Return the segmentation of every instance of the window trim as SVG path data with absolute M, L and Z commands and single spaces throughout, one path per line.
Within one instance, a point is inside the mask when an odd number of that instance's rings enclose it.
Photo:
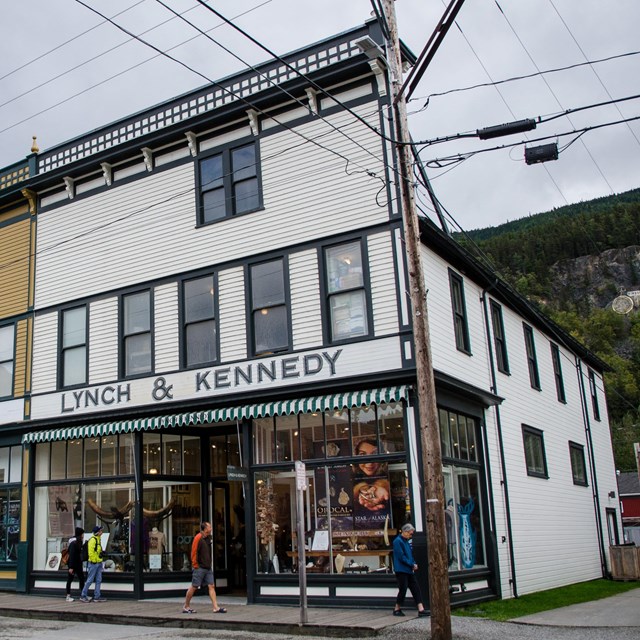
M 12 327 L 13 333 L 12 342 L 13 340 L 12 351 L 12 357 L 7 360 L 0 361 L 0 365 L 8 363 L 12 364 L 11 372 L 10 391 L 8 395 L 0 395 L 0 399 L 12 399 L 15 395 L 15 373 L 17 349 L 17 324 L 14 322 L 5 323 L 0 325 L 0 329 L 3 329 L 7 327 Z
M 549 478 L 544 439 L 544 433 L 542 430 L 523 424 L 522 428 L 523 444 L 525 460 L 525 464 L 528 476 L 541 478 L 545 479 Z M 527 458 L 527 452 L 526 437 L 531 436 L 539 440 L 541 449 L 542 463 L 544 468 L 543 472 L 539 472 L 531 467 Z
M 179 281 L 179 323 L 180 327 L 179 342 L 181 369 L 192 369 L 219 363 L 220 359 L 219 303 L 218 273 L 214 271 L 183 278 Z M 216 330 L 215 344 L 216 356 L 214 360 L 189 365 L 187 361 L 188 346 L 187 341 L 187 327 L 191 324 L 196 324 L 204 320 L 188 323 L 186 319 L 185 290 L 186 283 L 205 278 L 212 278 L 214 291 L 214 315 L 211 319 L 215 322 Z
M 552 362 L 553 366 L 557 397 L 558 401 L 565 404 L 567 403 L 561 364 L 561 356 L 559 346 L 553 342 L 550 343 Z
M 259 357 L 290 352 L 292 349 L 292 340 L 291 297 L 289 271 L 289 256 L 286 254 L 269 257 L 271 258 L 251 262 L 246 265 L 246 287 L 247 327 L 248 349 L 253 357 Z M 252 268 L 259 265 L 271 263 L 271 262 L 282 261 L 282 266 L 284 297 L 284 302 L 257 309 L 253 309 L 253 293 Z M 287 345 L 270 351 L 257 351 L 255 342 L 256 338 L 254 319 L 254 314 L 261 309 L 268 308 L 277 308 L 285 306 L 286 314 L 287 338 Z
M 569 449 L 570 461 L 573 483 L 574 485 L 588 487 L 587 469 L 586 460 L 584 452 L 584 445 L 571 441 L 568 442 Z M 584 480 L 577 479 L 576 470 L 574 466 L 574 459 L 572 455 L 572 451 L 579 452 L 581 459 L 582 469 L 584 472 Z
M 601 421 L 601 416 L 599 407 L 595 372 L 591 369 L 589 369 L 589 385 L 591 397 L 593 416 L 596 421 Z
M 468 319 L 464 288 L 464 279 L 457 273 L 449 268 L 449 278 L 451 305 L 453 321 L 454 337 L 457 350 L 467 354 L 471 356 L 471 348 Z M 459 290 L 461 308 L 457 309 L 457 302 L 456 289 Z M 458 326 L 460 328 L 462 345 L 460 344 Z
M 233 218 L 253 213 L 264 209 L 262 182 L 262 171 L 259 140 L 253 137 L 239 139 L 216 147 L 195 158 L 196 198 L 196 208 L 197 214 L 196 227 L 208 226 Z M 236 212 L 235 201 L 232 195 L 234 186 L 231 157 L 235 150 L 254 144 L 258 201 L 257 206 L 246 211 Z M 208 221 L 204 219 L 203 192 L 203 188 L 201 176 L 201 162 L 216 156 L 222 156 L 222 172 L 223 188 L 225 192 L 225 213 L 222 217 Z
M 320 245 L 319 250 L 319 258 L 321 266 L 321 288 L 324 306 L 323 311 L 323 329 L 325 337 L 324 343 L 333 345 L 349 343 L 367 340 L 373 336 L 373 318 L 372 303 L 367 236 L 357 236 L 336 242 Z M 332 330 L 331 299 L 336 296 L 363 290 L 365 299 L 366 309 L 367 332 L 360 335 L 334 339 Z M 358 243 L 360 247 L 360 254 L 362 265 L 363 284 L 356 287 L 343 289 L 339 291 L 329 292 L 328 263 L 327 250 L 354 243 Z
M 510 372 L 504 324 L 502 306 L 492 299 L 490 303 L 492 328 L 493 332 L 494 346 L 496 357 L 496 364 L 499 371 L 509 376 Z
M 88 303 L 69 307 L 60 310 L 59 314 L 58 331 L 58 389 L 68 389 L 81 387 L 88 385 L 89 375 L 89 342 L 90 320 L 90 311 Z M 78 344 L 65 348 L 63 344 L 64 340 L 64 318 L 66 313 L 83 307 L 85 311 L 85 340 L 83 344 Z M 65 377 L 64 356 L 66 351 L 79 348 L 80 346 L 84 346 L 85 364 L 85 378 L 83 382 L 73 384 L 65 385 Z
M 155 370 L 155 330 L 154 287 L 130 291 L 120 294 L 118 301 L 119 305 L 119 366 L 121 379 L 134 379 L 152 375 Z M 125 298 L 146 292 L 149 294 L 149 329 L 146 331 L 142 331 L 125 335 L 125 306 L 124 302 Z M 126 338 L 138 335 L 144 335 L 148 333 L 150 336 L 150 367 L 149 371 L 126 375 L 126 353 L 125 342 Z
M 533 329 L 530 325 L 523 323 L 523 329 L 525 345 L 525 351 L 527 360 L 530 384 L 531 388 L 540 391 L 541 389 L 539 370 L 535 346 L 535 339 Z

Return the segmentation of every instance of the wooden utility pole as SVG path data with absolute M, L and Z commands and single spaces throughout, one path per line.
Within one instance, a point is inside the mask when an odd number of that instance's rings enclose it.
M 438 413 L 437 409 L 426 303 L 426 290 L 420 254 L 420 239 L 419 226 L 414 197 L 414 183 L 412 170 L 410 140 L 407 123 L 406 100 L 400 90 L 402 83 L 402 65 L 398 32 L 393 0 L 382 0 L 390 35 L 387 54 L 391 77 L 398 163 L 398 176 L 402 198 L 402 210 L 412 312 L 421 441 L 424 481 L 429 586 L 429 600 L 431 616 L 431 640 L 452 640 L 448 569 L 446 546 L 444 494 Z

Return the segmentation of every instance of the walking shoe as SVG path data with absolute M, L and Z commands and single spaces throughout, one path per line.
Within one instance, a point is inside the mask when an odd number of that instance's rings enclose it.
M 85 596 L 81 596 L 79 600 L 84 603 L 87 603 L 91 602 L 92 598 Z
M 421 617 L 427 617 L 430 615 L 428 611 L 424 610 L 420 611 L 418 611 L 418 616 Z
M 393 613 L 394 616 L 399 617 L 404 617 L 405 615 L 405 613 L 401 610 L 394 610 Z
M 193 614 L 197 611 L 189 607 L 183 607 L 182 612 L 182 613 L 187 614 Z
M 74 602 L 74 599 L 71 595 L 67 595 L 66 598 L 66 602 Z
M 102 597 L 94 597 L 93 600 L 93 602 L 106 602 L 107 600 L 106 598 Z

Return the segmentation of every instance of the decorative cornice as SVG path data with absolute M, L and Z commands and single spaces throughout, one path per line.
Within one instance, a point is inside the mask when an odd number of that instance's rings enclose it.
M 37 210 L 37 197 L 36 193 L 32 190 L 24 187 L 21 191 L 22 194 L 28 202 L 29 212 L 31 215 L 35 215 Z

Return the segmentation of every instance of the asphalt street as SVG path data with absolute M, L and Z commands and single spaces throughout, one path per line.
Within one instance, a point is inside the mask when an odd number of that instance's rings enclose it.
M 191 629 L 173 629 L 167 628 L 37 620 L 28 620 L 2 617 L 0 621 L 0 640 L 144 640 L 148 639 L 161 640 L 295 640 L 302 638 L 309 640 L 320 640 L 321 636 L 253 633 L 245 630 L 232 631 L 216 629 L 213 621 L 211 630 Z M 454 640 L 563 640 L 639 640 L 638 627 L 594 628 L 569 628 L 553 626 L 502 623 L 454 616 L 451 620 Z M 423 640 L 430 637 L 430 619 L 411 618 L 401 624 L 386 630 L 376 637 L 388 640 Z M 342 638 L 350 639 L 348 632 Z

